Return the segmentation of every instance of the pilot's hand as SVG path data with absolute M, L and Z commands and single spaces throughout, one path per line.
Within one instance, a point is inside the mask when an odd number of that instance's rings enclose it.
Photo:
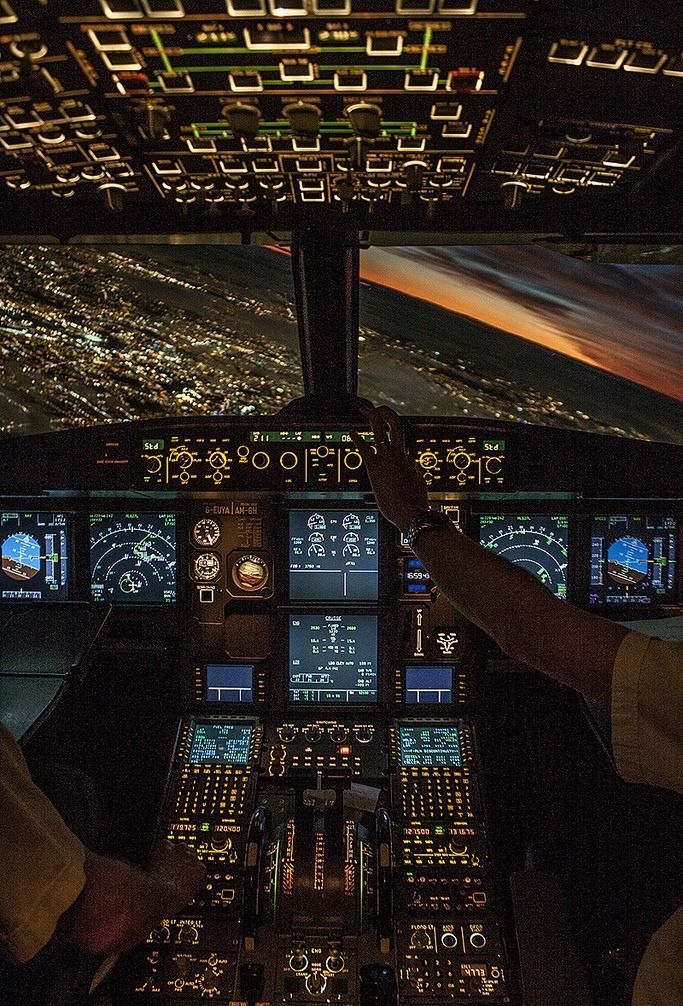
M 400 417 L 392 410 L 385 406 L 364 411 L 374 433 L 375 447 L 366 443 L 355 433 L 351 435 L 353 443 L 363 459 L 379 508 L 385 517 L 401 530 L 405 530 L 416 516 L 429 508 L 427 488 L 423 477 L 418 467 L 407 454 L 403 424 Z
M 150 862 L 150 873 L 176 888 L 178 900 L 182 902 L 176 911 L 185 906 L 206 883 L 206 870 L 204 866 L 192 851 L 184 843 L 173 843 L 165 840 L 157 843 L 153 851 Z
M 68 913 L 67 923 L 76 946 L 94 956 L 107 956 L 131 948 L 146 939 L 150 932 L 161 920 L 182 910 L 206 882 L 206 870 L 194 854 L 184 846 L 163 842 L 155 850 L 150 870 L 144 871 L 117 859 L 86 852 L 85 867 L 86 882 L 80 896 Z

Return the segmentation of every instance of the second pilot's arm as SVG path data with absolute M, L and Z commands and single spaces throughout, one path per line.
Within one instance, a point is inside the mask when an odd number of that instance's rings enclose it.
M 530 573 L 502 558 L 456 530 L 452 524 L 444 520 L 443 525 L 431 527 L 416 537 L 413 549 L 443 593 L 460 613 L 494 639 L 505 654 L 581 692 L 606 708 L 610 707 L 612 674 L 618 650 L 628 631 L 624 627 L 560 601 Z M 408 531 L 420 515 L 428 511 L 429 503 L 424 479 L 405 452 L 402 424 L 392 410 L 379 408 L 368 414 L 375 436 L 376 450 L 358 441 L 379 506 L 384 516 L 403 532 Z

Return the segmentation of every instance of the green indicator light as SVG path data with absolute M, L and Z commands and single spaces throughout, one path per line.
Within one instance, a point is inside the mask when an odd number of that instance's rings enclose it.
M 205 832 L 206 832 L 210 830 L 210 823 L 208 822 L 202 822 L 200 825 L 200 831 Z

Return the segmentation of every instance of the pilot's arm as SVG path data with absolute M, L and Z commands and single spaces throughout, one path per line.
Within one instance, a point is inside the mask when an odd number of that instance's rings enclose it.
M 64 822 L 46 795 L 34 784 L 22 752 L 8 731 L 0 724 L 0 941 L 19 963 L 30 962 L 53 937 L 59 925 L 60 936 L 68 945 L 92 955 L 108 955 L 139 943 L 159 919 L 182 909 L 204 882 L 205 870 L 189 852 L 167 843 L 161 845 L 149 873 L 121 861 L 89 852 Z
M 683 794 L 683 643 L 650 638 L 561 601 L 529 573 L 478 544 L 451 525 L 426 529 L 416 538 L 413 548 L 437 585 L 463 615 L 495 639 L 506 654 L 587 695 L 611 711 L 613 752 L 618 770 L 626 781 L 665 787 Z M 365 463 L 379 507 L 387 519 L 404 532 L 430 507 L 424 479 L 405 452 L 402 422 L 390 409 L 380 408 L 367 413 L 375 435 L 376 452 L 356 436 L 353 440 Z M 633 1006 L 664 1006 L 683 1002 L 683 905 L 653 935 L 638 970 L 633 993 Z
M 439 588 L 459 612 L 493 638 L 506 654 L 585 694 L 607 709 L 610 705 L 612 674 L 618 649 L 628 632 L 623 626 L 583 611 L 558 599 L 529 572 L 490 551 L 450 526 L 429 528 L 418 536 L 413 547 Z M 424 478 L 405 452 L 401 420 L 390 409 L 380 408 L 369 413 L 377 447 L 375 454 L 370 446 L 358 440 L 356 445 L 362 454 L 379 507 L 386 518 L 405 532 L 419 515 L 430 509 Z

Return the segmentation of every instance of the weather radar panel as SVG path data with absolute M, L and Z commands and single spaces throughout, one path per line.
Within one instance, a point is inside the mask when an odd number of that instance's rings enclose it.
M 590 604 L 635 604 L 648 605 L 675 601 L 677 527 L 675 518 L 667 517 L 599 515 L 592 518 L 591 549 Z
M 68 599 L 69 583 L 68 519 L 66 514 L 49 512 L 1 512 L 0 517 L 0 599 L 8 601 L 62 601 Z
M 479 515 L 480 540 L 481 544 L 532 573 L 560 599 L 567 599 L 568 531 L 568 517 L 555 515 Z
M 167 513 L 93 513 L 90 518 L 91 595 L 93 600 L 121 604 L 162 604 L 176 602 L 176 515 Z

